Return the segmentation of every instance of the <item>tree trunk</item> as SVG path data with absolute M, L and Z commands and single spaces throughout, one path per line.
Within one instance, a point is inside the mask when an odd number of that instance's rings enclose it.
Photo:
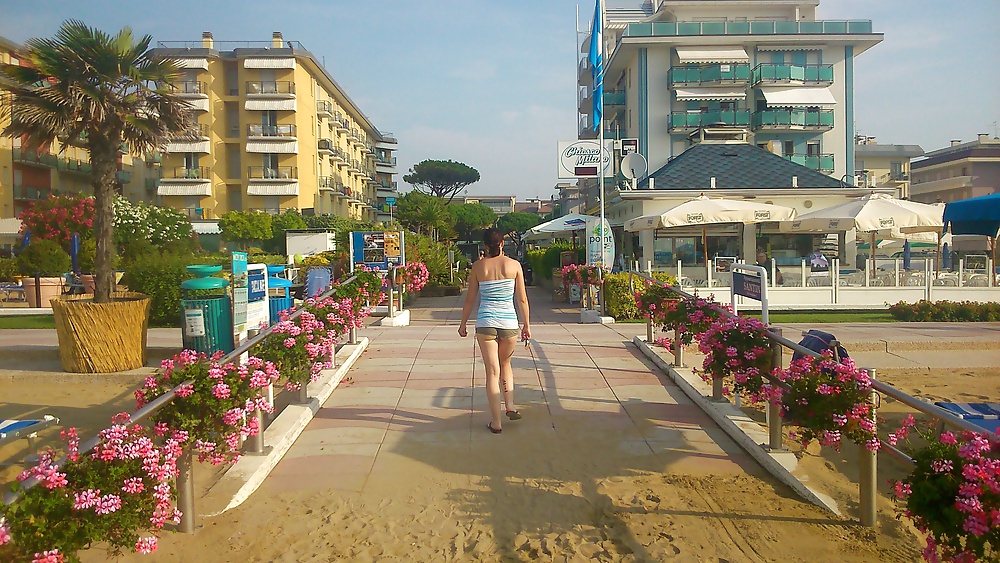
M 95 265 L 95 284 L 94 303 L 110 303 L 114 280 L 113 255 L 113 207 L 115 178 L 117 170 L 117 156 L 116 145 L 106 140 L 91 137 L 89 146 L 92 166 L 92 184 L 95 201 L 93 226 L 96 246 Z

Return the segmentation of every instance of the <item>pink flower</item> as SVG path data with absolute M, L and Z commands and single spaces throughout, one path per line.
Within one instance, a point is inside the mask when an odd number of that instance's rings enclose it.
M 153 554 L 157 549 L 158 545 L 156 537 L 146 537 L 144 538 L 139 538 L 135 546 L 135 552 L 142 554 Z
M 74 501 L 73 508 L 76 510 L 84 510 L 96 506 L 100 499 L 100 490 L 88 489 L 87 490 L 74 494 Z
M 0 546 L 4 545 L 12 540 L 10 533 L 10 529 L 6 522 L 6 518 L 0 518 Z
M 144 491 L 145 487 L 141 478 L 135 477 L 133 478 L 125 479 L 122 489 L 123 492 L 130 494 L 138 494 Z
M 291 348 L 295 346 L 296 342 L 295 338 L 287 338 L 283 341 L 283 345 L 287 348 Z
M 40 554 L 35 552 L 32 563 L 62 563 L 64 560 L 64 555 L 60 553 L 58 549 L 52 549 L 54 550 L 45 551 Z
M 109 514 L 116 511 L 121 508 L 122 504 L 120 497 L 114 494 L 107 494 L 109 495 L 102 496 L 95 505 L 95 512 L 98 514 Z
M 223 382 L 220 382 L 212 387 L 212 394 L 217 398 L 222 399 L 229 398 L 231 390 L 227 384 Z
M 955 436 L 952 432 L 945 432 L 941 434 L 939 439 L 942 444 L 953 445 L 957 445 L 957 440 Z

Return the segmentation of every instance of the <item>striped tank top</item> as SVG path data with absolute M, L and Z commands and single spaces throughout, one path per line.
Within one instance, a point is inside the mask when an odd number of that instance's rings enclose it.
M 483 281 L 479 283 L 480 300 L 475 327 L 485 327 L 509 329 L 515 329 L 519 328 L 518 320 L 513 301 L 515 283 L 513 279 Z

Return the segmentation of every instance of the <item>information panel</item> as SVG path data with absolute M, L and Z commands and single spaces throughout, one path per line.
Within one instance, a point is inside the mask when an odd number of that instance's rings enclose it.
M 233 314 L 234 334 L 241 334 L 245 329 L 247 318 L 248 290 L 247 253 L 243 252 L 232 252 L 233 300 Z
M 350 240 L 350 250 L 352 261 L 352 271 L 357 267 L 364 266 L 368 268 L 385 272 L 391 267 L 405 264 L 404 232 L 379 232 L 352 232 Z

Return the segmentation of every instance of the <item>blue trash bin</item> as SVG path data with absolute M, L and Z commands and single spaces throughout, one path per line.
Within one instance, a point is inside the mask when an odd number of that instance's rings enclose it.
M 270 277 L 268 283 L 270 293 L 269 297 L 270 323 L 275 325 L 280 319 L 280 313 L 294 307 L 294 301 L 289 292 L 292 283 L 287 279 L 275 277 Z

